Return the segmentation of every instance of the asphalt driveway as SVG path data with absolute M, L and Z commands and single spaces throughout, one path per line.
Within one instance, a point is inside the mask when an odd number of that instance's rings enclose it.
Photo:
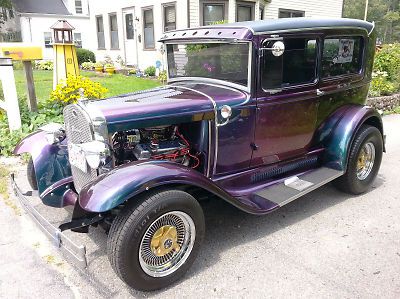
M 11 196 L 10 200 L 0 199 L 0 298 L 30 297 L 54 298 L 125 297 L 158 297 L 162 298 L 191 297 L 203 298 L 210 297 L 298 297 L 373 298 L 377 297 L 400 298 L 400 115 L 384 116 L 385 132 L 387 136 L 387 152 L 384 156 L 381 170 L 370 192 L 356 197 L 338 192 L 330 185 L 315 191 L 271 214 L 260 217 L 248 215 L 221 201 L 209 201 L 203 204 L 207 227 L 206 238 L 200 254 L 195 263 L 183 280 L 167 289 L 150 293 L 142 293 L 128 289 L 114 274 L 109 264 L 105 251 L 106 236 L 101 229 L 92 229 L 89 234 L 70 234 L 74 240 L 87 246 L 89 265 L 87 271 L 82 271 L 69 264 L 37 228 L 31 220 L 19 206 L 15 197 Z M 68 211 L 48 208 L 35 202 L 42 213 L 56 223 L 68 218 Z M 23 168 L 16 166 L 18 178 L 23 178 Z M 26 181 L 19 182 L 26 187 Z

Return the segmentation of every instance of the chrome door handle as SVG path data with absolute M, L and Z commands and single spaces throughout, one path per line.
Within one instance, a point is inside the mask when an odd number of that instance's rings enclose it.
M 323 91 L 319 89 L 316 90 L 317 96 L 321 96 L 325 95 L 325 91 Z

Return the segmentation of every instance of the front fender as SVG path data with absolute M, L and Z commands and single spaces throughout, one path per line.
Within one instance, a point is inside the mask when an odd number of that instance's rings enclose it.
M 79 201 L 80 205 L 84 210 L 92 212 L 103 212 L 108 211 L 140 193 L 155 187 L 170 184 L 183 184 L 190 185 L 202 188 L 222 198 L 233 202 L 234 200 L 231 196 L 202 174 L 190 168 L 176 163 L 165 161 L 150 161 L 146 162 L 127 164 L 111 171 L 104 175 L 99 176 L 96 180 L 84 187 L 81 191 L 79 197 Z
M 42 131 L 38 131 L 29 135 L 22 140 L 19 143 L 14 150 L 14 154 L 17 155 L 24 153 L 30 153 L 34 164 L 39 194 L 44 203 L 51 206 L 59 207 L 65 205 L 63 202 L 63 197 L 71 181 L 71 170 L 68 158 L 68 152 L 65 140 L 59 144 L 49 144 L 46 138 L 46 133 Z M 55 189 L 60 189 L 60 191 L 54 192 Z
M 320 127 L 317 131 L 318 143 L 323 145 L 325 149 L 323 163 L 327 166 L 339 170 L 346 171 L 350 148 L 353 140 L 357 132 L 361 126 L 366 123 L 376 126 L 381 132 L 383 137 L 383 126 L 381 117 L 376 110 L 368 106 L 352 105 L 348 105 L 340 108 L 331 115 Z

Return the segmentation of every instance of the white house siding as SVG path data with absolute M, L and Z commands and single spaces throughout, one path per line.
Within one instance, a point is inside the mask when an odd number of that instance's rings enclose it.
M 143 23 L 142 9 L 145 7 L 152 7 L 154 20 L 154 36 L 156 41 L 159 40 L 163 33 L 163 21 L 162 8 L 164 3 L 175 3 L 176 9 L 176 29 L 183 29 L 189 27 L 197 27 L 201 25 L 201 16 L 200 11 L 203 0 L 113 0 L 112 3 L 108 0 L 89 0 L 90 16 L 90 36 L 89 45 L 83 46 L 94 51 L 96 55 L 97 60 L 104 60 L 104 56 L 109 56 L 115 61 L 119 55 L 125 62 L 131 53 L 127 53 L 124 41 L 125 37 L 125 32 L 123 16 L 123 9 L 131 7 L 135 9 L 135 16 L 138 20 L 134 22 L 135 30 L 134 37 L 136 44 L 137 54 L 132 64 L 136 64 L 141 69 L 154 64 L 157 60 L 162 61 L 162 56 L 160 52 L 161 43 L 156 43 L 155 50 L 143 50 Z M 240 0 L 240 2 L 251 2 L 255 3 L 254 10 L 255 21 L 260 19 L 260 8 L 264 6 L 264 19 L 274 19 L 278 18 L 279 12 L 279 8 L 305 11 L 305 17 L 341 17 L 342 11 L 343 0 L 329 0 L 325 1 L 315 0 Z M 109 14 L 113 13 L 117 14 L 118 29 L 119 49 L 111 49 L 110 42 L 110 33 Z M 96 16 L 102 15 L 103 19 L 105 43 L 105 49 L 98 49 L 96 25 Z M 219 2 L 223 1 L 228 4 L 227 22 L 235 22 L 236 18 L 236 12 L 237 0 L 204 0 L 208 2 Z M 141 43 L 138 40 L 138 34 L 142 37 Z
M 175 3 L 176 11 L 176 29 L 188 28 L 187 15 L 187 0 L 163 0 L 129 1 L 125 0 L 113 1 L 112 7 L 109 0 L 92 0 L 89 2 L 90 10 L 90 30 L 92 34 L 90 39 L 91 49 L 95 52 L 97 60 L 103 60 L 106 55 L 111 57 L 115 61 L 119 55 L 125 62 L 127 55 L 125 45 L 125 32 L 123 14 L 124 8 L 134 8 L 134 19 L 139 19 L 134 22 L 134 39 L 137 46 L 137 58 L 134 64 L 138 65 L 141 69 L 154 64 L 158 60 L 162 61 L 162 56 L 160 52 L 161 43 L 156 42 L 155 49 L 145 50 L 143 44 L 143 17 L 142 12 L 143 8 L 153 7 L 154 35 L 155 41 L 159 40 L 163 33 L 163 5 L 169 3 Z M 118 30 L 119 49 L 111 49 L 109 15 L 113 13 L 117 14 Z M 98 49 L 96 22 L 96 16 L 103 16 L 104 33 L 105 41 L 105 49 Z M 141 35 L 141 42 L 138 41 L 138 35 Z
M 20 18 L 21 27 L 22 35 L 22 41 L 31 43 L 42 46 L 44 59 L 53 59 L 53 48 L 46 48 L 45 45 L 44 32 L 51 32 L 50 27 L 55 24 L 58 20 L 63 19 L 67 20 L 75 28 L 74 32 L 81 33 L 82 45 L 83 48 L 87 48 L 90 47 L 89 42 L 92 32 L 88 30 L 89 24 L 89 16 L 76 16 L 54 15 L 32 14 L 22 14 Z
M 266 3 L 265 10 L 265 19 L 274 19 L 278 18 L 279 13 L 279 9 L 284 9 L 304 11 L 305 13 L 305 17 L 341 17 L 342 15 L 343 0 L 331 0 L 327 1 L 315 0 L 273 0 L 269 3 Z

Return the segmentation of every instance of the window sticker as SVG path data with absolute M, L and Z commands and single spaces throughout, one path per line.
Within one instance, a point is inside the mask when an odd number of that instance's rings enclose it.
M 352 62 L 353 58 L 354 44 L 355 41 L 352 39 L 340 39 L 339 41 L 339 45 L 338 56 L 333 58 L 333 63 L 340 63 L 340 64 Z

